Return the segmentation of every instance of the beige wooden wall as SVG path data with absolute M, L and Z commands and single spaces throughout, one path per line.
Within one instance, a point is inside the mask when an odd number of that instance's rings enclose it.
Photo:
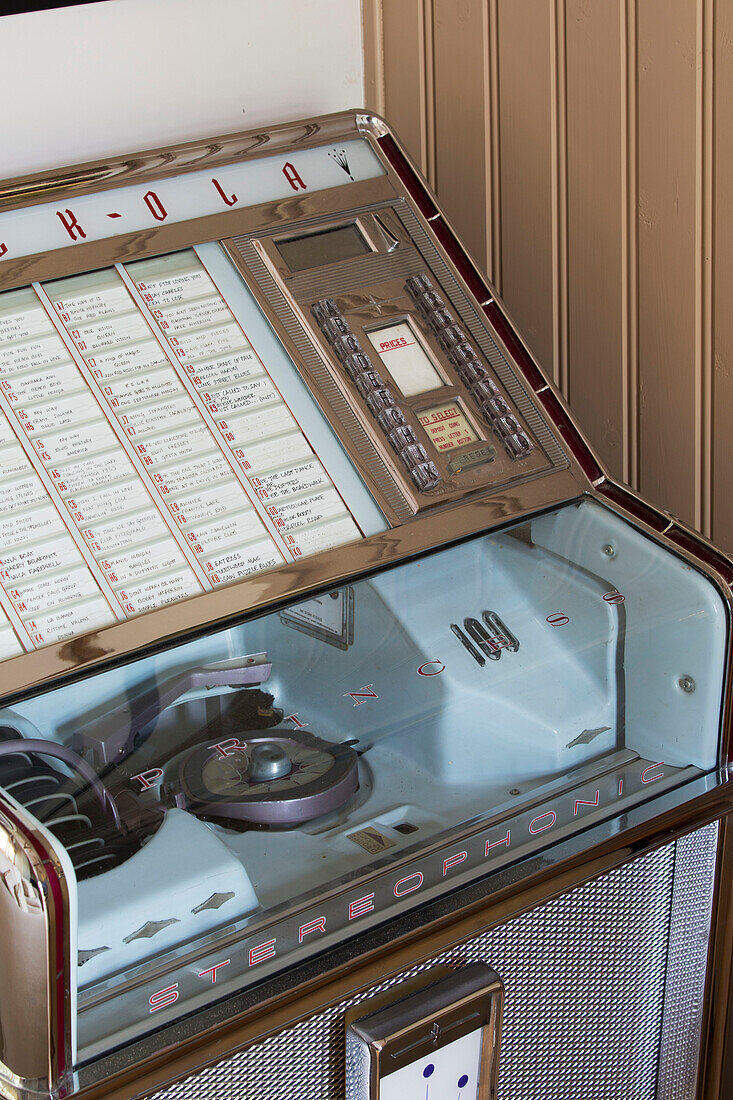
M 552 374 L 611 473 L 641 490 L 652 501 L 699 528 L 733 551 L 733 232 L 733 0 L 363 0 L 368 106 L 386 116 L 421 167 L 476 258 L 496 286 L 540 363 Z

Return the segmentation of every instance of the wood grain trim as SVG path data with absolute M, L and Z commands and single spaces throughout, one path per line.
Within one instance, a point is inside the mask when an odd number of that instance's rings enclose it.
M 430 77 L 432 81 L 432 59 L 429 67 L 426 55 L 425 17 L 425 0 L 370 0 L 366 0 L 371 4 L 378 3 L 380 10 L 381 49 L 384 85 L 384 111 L 396 133 L 404 142 L 424 175 L 429 176 L 428 163 L 427 71 L 431 67 Z
M 553 378 L 567 400 L 569 379 L 568 346 L 568 313 L 569 303 L 568 280 L 568 157 L 567 124 L 566 0 L 550 0 L 551 12 L 550 62 L 551 66 L 551 135 L 552 251 L 553 275 L 552 282 L 553 304 Z
M 487 16 L 485 66 L 485 79 L 488 108 L 485 115 L 487 128 L 486 147 L 487 233 L 486 255 L 488 276 L 501 297 L 502 291 L 502 229 L 500 91 L 499 67 L 500 63 L 498 19 L 498 0 L 489 0 L 486 9 Z
M 362 36 L 364 69 L 365 107 L 382 117 L 385 113 L 385 93 L 384 37 L 383 0 L 362 0 Z
M 730 488 L 733 477 L 733 450 L 730 445 L 730 421 L 733 404 L 733 315 L 729 306 L 733 295 L 733 235 L 730 228 L 733 223 L 733 127 L 731 121 L 730 105 L 733 99 L 733 5 L 729 2 L 715 4 L 714 15 L 715 20 L 714 37 L 716 53 L 714 67 L 715 129 L 714 151 L 713 256 L 713 313 L 714 327 L 712 415 L 713 476 L 712 481 L 713 496 L 712 515 L 714 539 L 733 550 L 733 495 Z M 730 1061 L 733 1069 L 733 1048 Z
M 695 525 L 709 537 L 712 529 L 712 397 L 713 375 L 713 300 L 714 196 L 714 148 L 715 126 L 714 81 L 715 50 L 714 33 L 714 0 L 697 0 L 696 46 L 697 50 L 696 87 L 697 128 L 696 141 L 695 258 L 695 414 L 696 477 Z
M 621 317 L 622 339 L 623 419 L 623 480 L 638 490 L 639 482 L 639 321 L 638 224 L 638 105 L 637 55 L 638 27 L 636 0 L 620 0 L 622 59 L 622 135 L 622 198 L 624 229 L 622 236 L 622 304 Z
M 435 105 L 435 17 L 434 0 L 420 0 L 420 18 L 423 41 L 423 64 L 422 68 L 424 117 L 423 123 L 425 152 L 426 176 L 433 190 L 437 190 L 436 110 Z

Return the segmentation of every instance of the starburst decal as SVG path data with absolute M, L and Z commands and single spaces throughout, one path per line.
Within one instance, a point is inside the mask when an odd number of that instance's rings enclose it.
M 349 177 L 353 182 L 354 180 L 344 148 L 341 149 L 335 149 L 329 152 L 328 154 Z

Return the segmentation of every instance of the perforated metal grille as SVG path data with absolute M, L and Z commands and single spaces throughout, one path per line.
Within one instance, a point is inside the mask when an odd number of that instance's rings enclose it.
M 488 962 L 505 980 L 506 1000 L 500 1063 L 499 1100 L 693 1100 L 698 1052 L 700 1012 L 711 910 L 717 831 L 716 823 L 609 873 L 355 997 L 334 1006 L 156 1095 L 156 1100 L 344 1100 L 344 1010 L 437 962 L 459 965 L 478 960 Z

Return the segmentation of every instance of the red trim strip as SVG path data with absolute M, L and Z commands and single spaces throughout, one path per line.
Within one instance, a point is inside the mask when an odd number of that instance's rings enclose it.
M 441 217 L 431 222 L 431 228 L 442 246 L 456 267 L 469 288 L 470 292 L 479 303 L 483 303 L 493 297 L 493 291 L 488 283 L 478 271 L 468 257 L 458 240 Z
M 598 492 L 659 533 L 666 532 L 666 536 L 672 542 L 707 566 L 718 572 L 728 586 L 733 590 L 733 564 L 726 555 L 705 543 L 700 537 L 679 527 L 665 514 L 640 500 L 624 487 L 610 482 L 605 482 L 598 487 Z
M 428 191 L 407 161 L 391 135 L 387 134 L 376 139 L 386 158 L 403 183 L 410 196 L 415 202 L 424 218 L 431 218 L 439 213 Z
M 598 486 L 598 492 L 615 504 L 621 506 L 637 519 L 644 523 L 655 531 L 661 533 L 666 530 L 670 522 L 669 517 L 637 498 L 631 493 L 622 487 L 608 481 Z
M 674 526 L 667 533 L 667 537 L 674 543 L 719 573 L 729 587 L 733 588 L 733 564 L 718 551 L 697 539 L 693 534 Z
M 547 380 L 536 365 L 529 355 L 502 311 L 495 301 L 483 307 L 483 311 L 492 326 L 518 365 L 531 389 L 536 392 L 547 386 Z
M 551 389 L 547 388 L 534 395 L 540 402 L 583 471 L 591 482 L 596 482 L 604 476 L 603 471 L 577 429 L 574 423 L 559 400 Z

